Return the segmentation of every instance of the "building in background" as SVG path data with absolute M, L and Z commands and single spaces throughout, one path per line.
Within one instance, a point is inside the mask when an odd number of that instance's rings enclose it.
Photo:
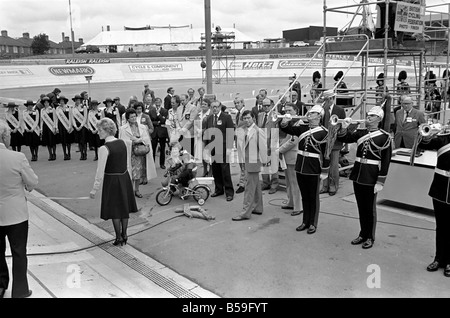
M 323 30 L 324 30 L 323 26 L 308 26 L 310 27 L 287 30 L 283 30 L 283 38 L 288 42 L 303 41 L 313 46 L 315 42 L 320 40 L 323 35 Z M 338 36 L 338 28 L 332 27 L 327 27 L 326 32 L 327 36 Z

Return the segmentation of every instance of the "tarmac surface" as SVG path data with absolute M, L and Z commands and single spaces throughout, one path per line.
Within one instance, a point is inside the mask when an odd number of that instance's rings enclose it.
M 34 291 L 32 297 L 87 298 L 131 297 L 160 298 L 198 297 L 245 298 L 396 298 L 400 297 L 445 298 L 450 297 L 450 279 L 443 276 L 442 269 L 432 274 L 424 269 L 433 259 L 435 251 L 435 223 L 432 211 L 383 201 L 378 204 L 378 219 L 375 246 L 368 250 L 349 244 L 359 233 L 358 214 L 351 181 L 341 177 L 340 189 L 334 197 L 322 193 L 318 230 L 312 235 L 295 231 L 303 216 L 290 216 L 291 211 L 280 209 L 287 195 L 282 186 L 274 195 L 263 191 L 264 213 L 242 222 L 234 222 L 230 219 L 241 211 L 244 193 L 236 194 L 233 201 L 227 202 L 224 196 L 208 199 L 204 206 L 215 220 L 190 219 L 174 211 L 186 203 L 197 205 L 193 198 L 183 201 L 175 197 L 168 206 L 159 206 L 155 200 L 155 194 L 161 187 L 163 171 L 157 167 L 158 178 L 139 188 L 144 198 L 136 200 L 141 211 L 130 216 L 128 245 L 120 247 L 112 246 L 114 235 L 111 221 L 100 220 L 100 194 L 95 200 L 83 199 L 88 196 L 93 184 L 97 163 L 93 161 L 94 153 L 90 150 L 87 161 L 80 161 L 76 145 L 72 145 L 72 161 L 63 161 L 61 145 L 57 146 L 57 161 L 49 162 L 46 148 L 40 147 L 38 162 L 29 162 L 39 178 L 39 186 L 29 195 L 30 217 L 30 231 L 28 244 L 30 288 Z M 140 83 L 112 83 L 93 85 L 93 98 L 119 95 L 125 105 L 129 95 L 136 94 L 139 98 Z M 269 86 L 275 79 L 260 79 L 251 86 L 252 78 L 243 83 L 230 85 L 221 94 L 223 100 L 239 87 L 252 99 L 252 90 Z M 51 88 L 31 88 L 1 91 L 0 96 L 8 98 L 35 99 L 42 91 L 47 92 Z M 62 88 L 64 96 L 71 96 L 86 88 L 79 85 L 69 85 Z M 179 90 L 202 86 L 198 81 L 180 81 Z M 235 163 L 231 165 L 233 185 L 237 184 L 239 168 Z M 170 82 L 159 83 L 157 96 L 165 96 L 162 92 Z M 30 158 L 30 152 L 26 146 L 21 149 Z M 430 184 L 423 184 L 423 191 L 428 191 Z M 279 86 L 289 81 L 279 78 Z M 6 297 L 11 297 L 8 289 Z

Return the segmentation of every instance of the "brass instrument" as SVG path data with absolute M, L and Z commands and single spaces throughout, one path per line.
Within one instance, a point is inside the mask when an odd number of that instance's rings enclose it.
M 366 120 L 356 120 L 349 118 L 341 119 L 339 119 L 337 115 L 332 115 L 330 118 L 330 124 L 333 126 L 338 125 L 336 124 L 347 122 L 350 124 L 360 124 L 366 122 Z M 350 122 L 349 120 L 350 119 Z
M 297 119 L 305 121 L 309 121 L 308 120 L 307 116 L 294 115 L 290 115 L 286 116 L 287 115 L 281 115 L 275 112 L 273 112 L 272 115 L 272 121 L 274 121 L 274 122 L 280 119 Z
M 450 129 L 450 125 L 442 125 L 438 123 L 439 124 L 421 124 L 418 129 L 418 133 L 423 137 L 430 137 L 436 134 L 442 133 Z

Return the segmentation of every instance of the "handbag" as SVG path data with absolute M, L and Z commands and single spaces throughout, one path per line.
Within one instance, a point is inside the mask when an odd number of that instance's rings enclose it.
M 132 150 L 134 155 L 139 156 L 143 156 L 147 155 L 150 151 L 150 147 L 142 142 L 141 143 L 137 143 L 133 145 Z

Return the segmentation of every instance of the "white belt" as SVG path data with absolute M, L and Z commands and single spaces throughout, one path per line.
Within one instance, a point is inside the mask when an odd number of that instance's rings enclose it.
M 435 168 L 435 173 L 442 175 L 446 177 L 450 177 L 450 171 L 446 171 L 441 169 Z
M 377 160 L 373 160 L 364 158 L 356 157 L 355 161 L 362 163 L 360 164 L 364 164 L 379 165 L 380 163 L 381 162 Z
M 303 155 L 301 156 L 308 157 L 319 158 L 320 160 L 320 155 L 316 153 L 307 152 L 300 150 L 299 151 L 298 149 L 297 154 Z

